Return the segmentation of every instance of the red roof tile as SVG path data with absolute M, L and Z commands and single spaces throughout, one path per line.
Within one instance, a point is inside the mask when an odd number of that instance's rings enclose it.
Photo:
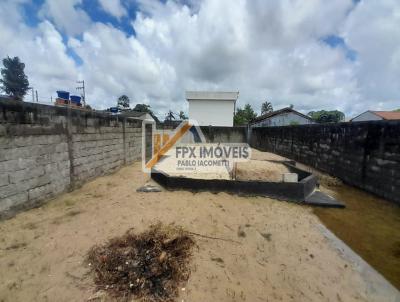
M 371 111 L 375 114 L 381 117 L 386 120 L 400 120 L 400 112 L 394 111 Z

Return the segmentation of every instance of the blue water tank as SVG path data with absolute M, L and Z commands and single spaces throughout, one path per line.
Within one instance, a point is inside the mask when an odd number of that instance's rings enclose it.
M 56 91 L 58 96 L 58 98 L 64 99 L 68 100 L 69 98 L 70 93 L 66 91 Z
M 81 101 L 81 96 L 73 95 L 71 95 L 70 98 L 72 102 L 79 104 Z

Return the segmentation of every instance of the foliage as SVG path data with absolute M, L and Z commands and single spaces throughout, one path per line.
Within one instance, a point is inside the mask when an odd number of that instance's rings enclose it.
M 11 95 L 14 99 L 22 100 L 23 97 L 27 92 L 29 88 L 29 82 L 27 77 L 24 72 L 25 64 L 20 61 L 19 57 L 12 58 L 8 57 L 3 59 L 3 63 L 4 67 L 1 70 L 2 79 L 0 79 L 1 89 L 5 91 L 6 94 Z
M 170 109 L 166 116 L 166 121 L 171 121 L 176 119 L 175 115 Z
M 130 102 L 130 101 L 129 97 L 125 95 L 121 95 L 118 99 L 117 102 L 117 106 L 120 108 L 129 108 Z
M 250 104 L 246 104 L 243 109 L 239 108 L 238 108 L 236 113 L 234 117 L 234 125 L 236 126 L 249 124 L 248 123 L 255 119 L 257 115 L 253 109 Z
M 273 108 L 272 103 L 271 103 L 267 101 L 263 103 L 262 102 L 261 113 L 262 115 L 273 111 Z
M 134 111 L 150 113 L 152 113 L 152 110 L 150 109 L 150 105 L 144 104 L 136 104 L 133 110 Z
M 154 120 L 158 123 L 160 122 L 156 115 L 155 115 L 151 109 L 150 105 L 144 104 L 136 104 L 134 108 L 133 107 L 133 111 L 144 112 L 150 114 Z
M 339 122 L 344 121 L 345 117 L 344 113 L 340 111 L 336 110 L 329 111 L 321 110 L 319 111 L 311 111 L 307 114 L 316 122 L 321 123 L 335 123 Z
M 182 120 L 187 120 L 188 119 L 184 112 L 182 111 L 180 111 L 178 115 L 179 119 Z
M 395 112 L 400 112 L 400 107 L 399 109 L 393 110 Z

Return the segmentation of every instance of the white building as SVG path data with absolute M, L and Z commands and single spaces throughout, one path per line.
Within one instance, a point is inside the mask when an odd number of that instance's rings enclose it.
M 367 111 L 359 115 L 350 120 L 352 122 L 367 121 L 388 120 L 400 120 L 400 112 L 396 111 Z
M 186 91 L 186 98 L 189 104 L 189 119 L 197 121 L 200 126 L 233 126 L 233 122 L 235 107 L 239 92 L 210 92 L 190 91 Z
M 251 127 L 259 127 L 280 126 L 295 125 L 312 124 L 314 123 L 312 119 L 308 116 L 301 113 L 289 107 L 267 113 L 258 117 L 251 123 Z

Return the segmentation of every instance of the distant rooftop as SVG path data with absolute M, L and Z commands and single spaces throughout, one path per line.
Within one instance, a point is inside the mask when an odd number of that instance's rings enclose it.
M 227 100 L 236 101 L 239 95 L 239 91 L 233 92 L 221 92 L 201 91 L 186 91 L 186 99 L 189 100 Z
M 286 107 L 275 111 L 269 112 L 255 118 L 253 122 L 257 122 L 280 114 L 285 113 L 291 112 L 298 115 L 303 117 L 304 118 L 312 121 L 311 117 L 310 117 L 299 112 L 290 107 Z
M 370 111 L 373 113 L 379 116 L 385 120 L 400 120 L 400 112 L 396 111 Z

